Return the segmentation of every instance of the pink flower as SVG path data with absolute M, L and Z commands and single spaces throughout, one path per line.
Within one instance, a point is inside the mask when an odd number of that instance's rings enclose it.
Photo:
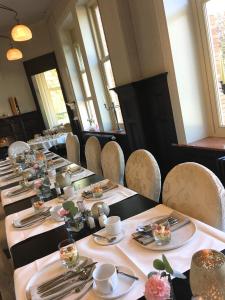
M 153 274 L 148 280 L 145 285 L 145 298 L 148 300 L 165 300 L 169 298 L 170 298 L 170 285 L 168 281 L 167 277 L 160 277 L 160 274 Z
M 62 208 L 62 209 L 59 210 L 58 213 L 60 217 L 63 217 L 69 214 L 70 212 L 69 211 Z
M 42 181 L 40 180 L 36 180 L 34 183 L 34 187 L 35 189 L 39 189 L 42 185 Z

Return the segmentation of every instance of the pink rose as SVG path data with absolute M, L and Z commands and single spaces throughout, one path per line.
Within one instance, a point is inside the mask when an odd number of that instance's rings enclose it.
M 34 187 L 35 189 L 39 189 L 42 185 L 42 181 L 40 180 L 36 180 L 34 183 Z
M 69 211 L 62 208 L 62 209 L 59 210 L 58 213 L 60 217 L 63 217 L 69 214 Z
M 148 280 L 145 285 L 145 298 L 148 300 L 165 300 L 169 298 L 170 298 L 170 288 L 171 290 L 170 284 L 168 281 L 167 277 L 160 277 L 160 274 L 153 274 Z

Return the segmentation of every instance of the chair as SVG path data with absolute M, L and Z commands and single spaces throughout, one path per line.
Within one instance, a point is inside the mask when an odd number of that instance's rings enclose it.
M 159 167 L 157 162 L 154 157 L 150 152 L 146 150 L 141 149 L 133 152 L 128 159 L 125 170 L 125 174 L 127 186 L 138 193 L 157 202 L 159 201 L 160 194 L 161 188 L 161 176 Z
M 68 133 L 67 136 L 66 141 L 66 145 L 67 159 L 72 162 L 76 164 L 80 165 L 80 145 L 79 140 L 77 136 L 78 135 L 73 135 L 72 133 Z
M 85 154 L 87 166 L 87 170 L 88 169 L 92 171 L 96 174 L 100 176 L 102 176 L 101 163 L 101 146 L 98 139 L 94 136 L 90 136 L 92 137 L 89 137 L 85 145 Z
M 225 231 L 225 191 L 223 185 L 215 174 L 205 167 L 199 164 L 191 162 L 176 165 L 167 175 L 163 185 L 163 203 L 172 208 L 199 220 L 221 230 Z
M 125 167 L 123 151 L 120 146 L 117 142 L 111 141 L 106 144 L 105 145 L 102 151 L 101 156 L 101 162 L 102 166 L 103 174 L 104 177 L 109 179 L 116 183 L 123 184 L 124 182 L 124 165 Z
M 8 156 L 15 156 L 19 154 L 21 154 L 26 150 L 30 150 L 30 145 L 22 141 L 18 141 L 14 142 L 9 146 L 8 151 Z

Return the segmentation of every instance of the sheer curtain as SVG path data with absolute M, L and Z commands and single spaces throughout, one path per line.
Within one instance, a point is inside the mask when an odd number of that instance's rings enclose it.
M 36 92 L 41 111 L 42 113 L 46 128 L 51 128 L 58 125 L 58 122 L 54 111 L 52 108 L 52 101 L 44 75 L 45 74 L 41 73 L 33 76 L 32 78 Z

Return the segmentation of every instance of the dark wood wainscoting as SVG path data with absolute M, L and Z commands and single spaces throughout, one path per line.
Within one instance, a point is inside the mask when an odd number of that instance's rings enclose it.
M 149 150 L 155 157 L 159 164 L 163 178 L 171 167 L 172 164 L 171 159 L 171 143 L 177 143 L 177 138 L 171 104 L 167 81 L 167 72 L 153 77 L 114 88 L 115 92 L 117 92 L 119 99 L 129 144 L 130 151 L 143 148 Z
M 37 111 L 34 111 L 30 112 L 18 115 L 0 119 L 0 137 L 9 137 L 13 140 L 19 140 L 26 141 L 32 138 L 35 133 L 41 133 L 45 128 L 45 127 L 39 112 Z

